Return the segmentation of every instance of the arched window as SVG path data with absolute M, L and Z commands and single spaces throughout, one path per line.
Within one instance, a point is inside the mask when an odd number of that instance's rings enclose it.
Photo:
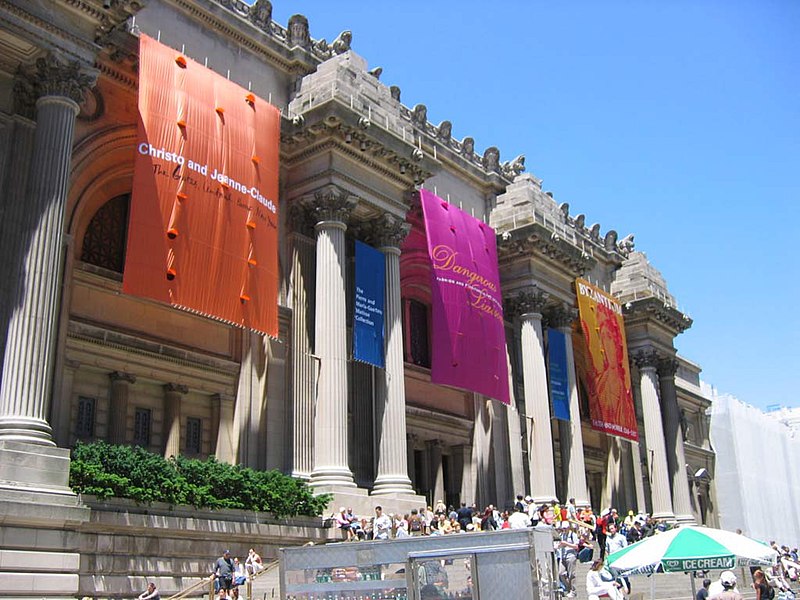
M 84 236 L 80 260 L 87 263 L 118 273 L 123 273 L 125 255 L 130 194 L 124 194 L 111 199 L 101 206 L 91 219 Z

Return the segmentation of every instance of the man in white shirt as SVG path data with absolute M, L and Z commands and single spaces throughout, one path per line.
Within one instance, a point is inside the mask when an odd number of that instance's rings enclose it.
M 531 523 L 527 513 L 522 510 L 518 509 L 508 517 L 509 529 L 521 529 L 529 527 Z
M 391 519 L 386 515 L 383 514 L 381 506 L 376 506 L 375 511 L 376 515 L 373 521 L 373 529 L 374 539 L 389 539 L 392 525 Z
M 606 548 L 606 556 L 607 556 L 627 546 L 627 540 L 622 534 L 617 531 L 616 525 L 609 523 L 607 527 L 607 535 L 605 544 Z

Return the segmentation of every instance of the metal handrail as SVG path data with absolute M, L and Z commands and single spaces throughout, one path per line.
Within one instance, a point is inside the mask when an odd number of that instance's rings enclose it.
M 194 591 L 208 584 L 209 578 L 206 577 L 196 582 L 187 588 L 178 592 L 175 594 L 167 598 L 167 600 L 180 600 L 186 597 Z

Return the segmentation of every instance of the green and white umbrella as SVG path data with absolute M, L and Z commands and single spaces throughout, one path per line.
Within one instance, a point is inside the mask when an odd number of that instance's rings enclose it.
M 778 553 L 766 544 L 742 535 L 723 530 L 694 526 L 684 526 L 655 535 L 617 551 L 606 558 L 606 565 L 625 575 L 642 574 L 650 574 L 657 571 L 674 572 L 689 572 L 693 599 L 695 595 L 695 584 L 692 572 L 699 570 L 714 570 L 731 569 L 737 566 L 767 566 L 776 564 Z M 651 597 L 655 598 L 655 579 L 651 586 Z
M 767 566 L 775 564 L 778 556 L 776 551 L 766 544 L 736 533 L 717 529 L 694 526 L 683 526 L 645 539 L 622 549 L 608 556 L 605 565 L 624 574 L 648 574 L 656 571 L 677 572 L 730 569 L 736 566 Z

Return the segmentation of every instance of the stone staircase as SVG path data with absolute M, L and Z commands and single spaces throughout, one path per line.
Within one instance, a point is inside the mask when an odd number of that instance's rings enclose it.
M 245 600 L 278 600 L 280 597 L 280 572 L 278 566 L 278 561 L 267 564 L 265 570 L 252 580 L 252 597 Z

